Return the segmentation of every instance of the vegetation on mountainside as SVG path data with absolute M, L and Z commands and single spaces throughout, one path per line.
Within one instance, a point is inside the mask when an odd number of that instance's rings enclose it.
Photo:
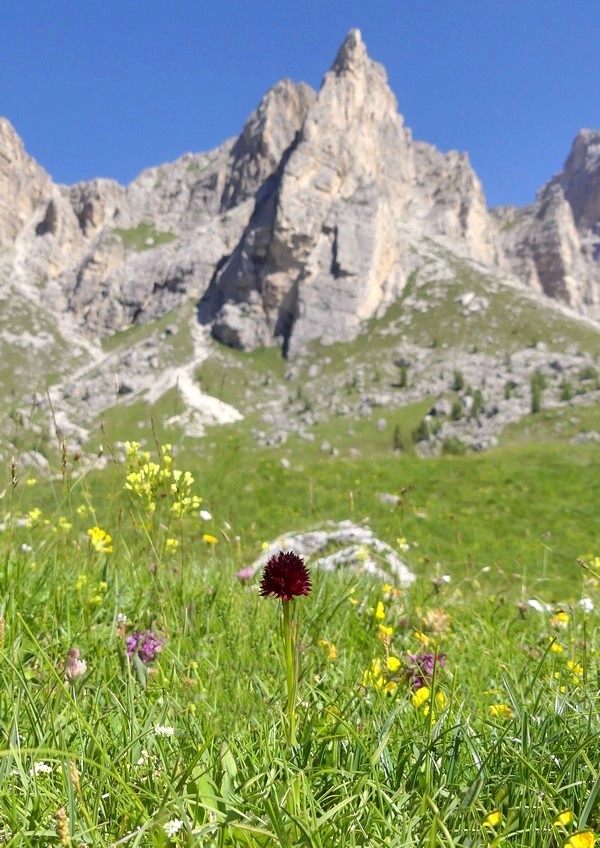
M 134 228 L 127 229 L 115 228 L 113 232 L 119 236 L 125 248 L 139 252 L 157 247 L 163 244 L 169 243 L 177 239 L 177 235 L 171 232 L 162 232 L 157 230 L 152 223 L 145 222 L 141 222 Z

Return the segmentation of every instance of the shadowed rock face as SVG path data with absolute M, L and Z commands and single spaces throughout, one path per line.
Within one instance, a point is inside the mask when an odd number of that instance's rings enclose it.
M 9 122 L 0 118 L 0 252 L 11 279 L 56 313 L 69 312 L 90 335 L 106 335 L 158 317 L 192 299 L 197 300 L 199 321 L 210 324 L 215 337 L 242 350 L 277 343 L 291 356 L 315 338 L 327 343 L 354 338 L 364 320 L 382 314 L 401 294 L 411 273 L 425 262 L 431 240 L 455 253 L 478 261 L 497 271 L 511 271 L 534 289 L 593 317 L 600 316 L 600 132 L 580 131 L 562 173 L 550 180 L 531 207 L 488 211 L 482 189 L 465 153 L 442 153 L 426 143 L 414 141 L 404 124 L 382 67 L 370 59 L 358 30 L 349 32 L 317 94 L 306 84 L 283 80 L 268 91 L 238 137 L 205 154 L 186 154 L 175 162 L 144 171 L 127 187 L 102 179 L 59 187 L 29 155 Z
M 267 179 L 273 175 L 278 168 L 283 156 L 302 125 L 308 109 L 315 99 L 315 92 L 305 83 L 296 84 L 286 79 L 275 85 L 264 97 L 256 110 L 250 117 L 231 151 L 226 182 L 221 200 L 221 211 L 225 211 L 254 196 Z
M 493 211 L 500 225 L 499 236 L 509 265 L 516 274 L 539 291 L 594 318 L 600 318 L 600 132 L 582 130 L 576 137 L 562 173 L 554 177 L 539 192 L 535 203 L 523 209 L 506 208 Z
M 591 231 L 600 237 L 600 131 L 581 130 L 576 137 L 569 156 L 565 164 L 563 173 L 559 175 L 558 181 L 571 208 L 576 226 L 580 232 Z

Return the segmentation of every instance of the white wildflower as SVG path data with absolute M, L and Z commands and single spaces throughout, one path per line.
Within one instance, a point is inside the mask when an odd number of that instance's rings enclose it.
M 202 520 L 207 521 L 208 521 L 212 520 L 212 516 L 210 512 L 204 509 L 199 511 L 199 516 Z
M 30 776 L 41 774 L 49 774 L 53 772 L 52 766 L 47 763 L 43 762 L 37 762 L 29 772 Z
M 150 755 L 147 749 L 142 749 L 138 761 L 136 762 L 136 766 L 141 767 L 147 765 Z
M 158 725 L 154 727 L 154 734 L 158 736 L 163 736 L 170 737 L 175 734 L 175 728 L 168 726 L 164 726 Z
M 169 839 L 176 835 L 183 826 L 183 822 L 178 819 L 174 819 L 167 822 L 163 825 L 164 832 Z
M 594 605 L 593 601 L 589 598 L 583 598 L 578 602 L 578 606 L 586 613 L 591 613 L 594 609 Z

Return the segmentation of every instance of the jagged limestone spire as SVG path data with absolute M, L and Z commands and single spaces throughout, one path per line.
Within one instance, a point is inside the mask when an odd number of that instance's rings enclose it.
M 361 34 L 359 29 L 355 28 L 350 30 L 340 48 L 332 67 L 332 71 L 339 74 L 356 68 L 363 64 L 367 57 L 366 47 L 362 39 Z

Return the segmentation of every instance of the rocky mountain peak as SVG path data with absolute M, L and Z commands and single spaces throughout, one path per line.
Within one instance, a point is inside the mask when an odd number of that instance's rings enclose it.
M 203 320 L 212 323 L 214 333 L 221 341 L 244 348 L 276 342 L 291 356 L 315 338 L 328 343 L 351 339 L 364 321 L 384 311 L 401 294 L 418 255 L 407 246 L 424 235 L 443 236 L 471 257 L 490 262 L 495 260 L 494 227 L 488 215 L 481 187 L 464 155 L 439 153 L 433 147 L 414 144 L 399 112 L 383 66 L 370 59 L 358 30 L 351 30 L 306 114 L 297 139 L 287 152 L 267 193 L 260 195 L 250 224 L 236 249 L 215 276 L 199 310 Z
M 350 30 L 347 35 L 338 52 L 332 67 L 332 71 L 337 74 L 349 72 L 356 72 L 368 59 L 366 47 L 362 39 L 361 33 L 359 29 L 355 28 Z
M 600 131 L 583 130 L 577 134 L 562 172 L 555 176 L 539 190 L 535 203 L 521 209 L 509 209 L 493 210 L 499 225 L 499 240 L 509 266 L 522 281 L 549 296 L 591 317 L 597 317 L 600 312 Z
M 20 137 L 8 119 L 0 116 L 0 157 L 7 163 L 14 163 L 24 152 L 24 146 Z
M 574 140 L 571 151 L 566 161 L 563 172 L 558 178 L 567 200 L 571 206 L 576 224 L 580 229 L 592 231 L 596 230 L 600 235 L 600 131 L 596 131 L 584 129 L 579 132 Z
M 268 177 L 276 170 L 283 156 L 303 124 L 306 115 L 316 96 L 312 88 L 304 83 L 295 83 L 288 79 L 284 79 L 271 88 L 264 96 L 256 110 L 251 114 L 231 151 L 229 173 L 221 201 L 221 211 L 229 209 L 255 194 Z
M 0 246 L 7 279 L 28 287 L 34 298 L 51 302 L 56 313 L 71 312 L 90 335 L 104 335 L 155 319 L 193 299 L 198 305 L 198 317 L 220 341 L 244 349 L 277 343 L 289 355 L 301 352 L 312 339 L 328 343 L 353 339 L 367 320 L 380 315 L 403 294 L 407 281 L 435 256 L 446 257 L 446 277 L 452 277 L 452 256 L 477 261 L 497 271 L 510 268 L 524 283 L 591 316 L 600 304 L 600 133 L 585 129 L 578 134 L 563 172 L 550 181 L 530 208 L 489 213 L 482 188 L 465 154 L 443 153 L 427 143 L 414 141 L 402 118 L 384 68 L 369 57 L 359 30 L 349 31 L 317 93 L 305 84 L 285 79 L 270 88 L 237 137 L 206 153 L 188 153 L 174 162 L 146 169 L 127 188 L 109 180 L 94 180 L 67 187 L 55 185 L 47 173 L 26 153 L 21 139 L 7 120 L 0 118 Z
M 25 151 L 23 142 L 10 122 L 4 118 L 0 118 L 0 248 L 11 247 L 24 226 L 31 223 L 31 218 L 50 187 L 51 181 L 46 173 Z

